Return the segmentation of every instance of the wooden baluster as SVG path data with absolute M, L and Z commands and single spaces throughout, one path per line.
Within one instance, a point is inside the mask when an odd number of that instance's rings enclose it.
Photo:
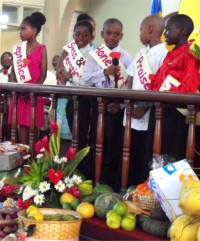
M 4 116 L 3 109 L 2 107 L 4 102 L 2 101 L 4 101 L 4 97 L 2 93 L 0 91 L 0 144 L 3 140 L 3 120 L 2 120 Z
M 36 98 L 34 93 L 30 93 L 31 105 L 31 118 L 29 134 L 29 140 L 30 154 L 33 159 L 34 155 L 34 144 L 35 138 L 36 124 L 35 126 L 36 120 L 36 110 L 35 112 L 36 108 Z
M 125 192 L 127 188 L 128 178 L 129 166 L 130 160 L 130 156 L 131 138 L 131 120 L 132 104 L 130 100 L 125 100 L 126 108 L 126 122 L 124 135 L 123 144 L 123 149 L 122 166 L 122 175 L 121 192 L 123 193 Z
M 97 133 L 96 140 L 96 144 L 95 161 L 95 185 L 98 185 L 100 182 L 102 165 L 103 151 L 104 133 L 104 126 L 105 112 L 106 102 L 104 98 L 99 97 L 98 99 L 97 97 L 98 105 L 98 113 L 99 113 L 98 118 Z
M 159 155 L 160 155 L 161 151 L 162 139 L 162 128 L 163 112 L 163 105 L 159 102 L 155 102 L 155 116 L 156 120 L 155 127 L 154 137 L 153 150 L 153 156 L 154 158 Z
M 55 94 L 50 94 L 51 100 L 51 105 L 52 105 L 50 113 L 50 124 L 51 122 L 56 120 L 56 112 L 57 104 L 57 100 L 55 96 Z
M 189 114 L 188 115 L 188 119 L 189 125 L 187 141 L 186 152 L 186 158 L 189 162 L 190 165 L 193 166 L 195 146 L 195 126 L 197 114 L 197 107 L 193 105 L 189 105 L 187 106 Z
M 2 123 L 3 133 L 2 132 L 3 141 L 8 140 L 10 140 L 11 136 L 11 132 L 10 134 L 11 130 L 10 125 L 8 125 L 8 116 L 9 104 L 8 102 L 10 98 L 9 99 L 7 94 L 4 94 L 4 98 L 3 111 L 3 119 Z
M 17 95 L 15 91 L 12 92 L 13 109 L 12 118 L 11 133 L 11 140 L 12 144 L 16 144 L 17 142 Z
M 79 122 L 79 101 L 77 97 L 78 96 L 73 96 L 72 99 L 73 97 L 74 109 L 74 118 L 73 122 L 72 135 L 72 147 L 76 149 L 77 150 L 78 150 L 78 146 L 79 130 L 79 124 L 78 126 Z

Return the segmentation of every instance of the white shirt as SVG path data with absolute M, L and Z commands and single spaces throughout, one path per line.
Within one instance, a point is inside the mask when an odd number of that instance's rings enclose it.
M 113 88 L 115 87 L 113 82 L 108 80 L 105 75 L 104 76 L 103 70 L 99 64 L 94 60 L 92 56 L 89 55 L 87 59 L 86 64 L 84 68 L 83 75 L 83 81 L 84 81 L 90 86 L 102 88 Z M 127 51 L 123 50 L 119 45 L 115 48 L 111 50 L 114 52 L 119 52 L 121 53 L 119 61 L 125 66 L 126 70 L 131 63 L 131 57 Z
M 147 57 L 149 66 L 153 74 L 154 73 L 155 73 L 162 64 L 165 57 L 167 53 L 167 50 L 165 46 L 165 43 L 161 43 L 151 48 L 148 46 L 142 49 L 146 51 L 146 53 Z M 141 119 L 131 118 L 131 127 L 132 129 L 141 130 L 147 130 L 148 126 L 149 116 L 150 112 L 150 108 L 144 115 Z M 138 59 L 137 57 L 139 53 L 139 51 L 136 55 L 135 59 L 132 62 L 127 71 L 128 74 L 133 77 L 133 81 L 132 88 L 134 90 L 138 90 L 136 81 L 137 79 L 134 80 L 135 72 L 135 60 Z M 126 113 L 125 111 L 124 116 L 123 124 L 125 127 L 126 121 Z

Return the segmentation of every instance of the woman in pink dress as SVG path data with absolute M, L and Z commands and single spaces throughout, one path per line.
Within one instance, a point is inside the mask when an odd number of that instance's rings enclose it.
M 38 34 L 41 30 L 42 25 L 46 22 L 46 18 L 43 14 L 39 12 L 34 12 L 31 16 L 25 17 L 20 26 L 20 37 L 22 41 L 27 41 L 26 48 L 26 57 L 28 65 L 28 69 L 31 77 L 31 79 L 23 83 L 26 84 L 43 84 L 46 77 L 47 69 L 47 53 L 45 45 L 43 45 L 37 42 L 36 38 Z M 29 95 L 25 94 L 18 98 L 17 111 L 17 122 L 19 126 L 19 136 L 20 142 L 24 144 L 28 144 L 29 140 L 28 135 L 29 137 L 29 130 L 31 118 L 31 103 Z M 44 124 L 44 105 L 42 97 L 37 97 L 36 106 L 36 127 L 42 127 Z M 11 82 L 17 82 L 16 73 L 16 68 L 12 66 L 11 75 Z M 9 114 L 8 123 L 11 124 L 12 120 L 12 103 Z

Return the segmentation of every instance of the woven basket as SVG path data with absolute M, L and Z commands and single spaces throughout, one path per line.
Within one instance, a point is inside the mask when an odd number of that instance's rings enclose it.
M 73 215 L 78 219 L 70 221 L 45 221 L 47 220 L 42 221 L 29 219 L 26 216 L 26 210 L 22 210 L 18 212 L 18 216 L 20 223 L 21 221 L 26 228 L 30 225 L 35 224 L 36 228 L 34 233 L 32 237 L 40 239 L 51 240 L 65 240 L 76 239 L 79 237 L 82 218 L 77 212 L 69 210 L 59 209 L 43 208 L 38 209 L 44 214 L 69 214 Z
M 160 204 L 159 203 L 155 197 L 153 196 L 147 196 L 138 194 L 137 197 L 137 201 L 140 207 L 141 208 L 145 210 L 151 210 L 155 208 L 161 208 Z

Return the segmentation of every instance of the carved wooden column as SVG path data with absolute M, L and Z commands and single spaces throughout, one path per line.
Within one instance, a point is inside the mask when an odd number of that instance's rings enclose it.
M 3 107 L 3 112 L 2 127 L 2 139 L 3 141 L 11 139 L 10 138 L 10 126 L 8 124 L 8 112 L 9 108 L 8 101 L 8 95 L 6 94 L 4 94 Z
M 102 165 L 103 153 L 104 132 L 105 111 L 106 103 L 105 99 L 104 99 L 100 97 L 98 99 L 97 97 L 98 105 L 98 113 L 99 113 L 98 118 L 97 133 L 96 140 L 96 144 L 95 161 L 95 185 L 98 185 L 100 182 Z
M 156 121 L 155 126 L 154 138 L 153 149 L 153 157 L 157 157 L 156 156 L 160 155 L 161 151 L 162 130 L 163 111 L 163 105 L 159 102 L 155 102 L 155 117 Z
M 126 119 L 124 136 L 123 143 L 123 149 L 122 166 L 122 175 L 121 192 L 123 193 L 125 192 L 127 188 L 128 178 L 129 166 L 130 160 L 130 156 L 131 138 L 131 119 L 132 105 L 130 100 L 125 100 L 126 108 Z
M 76 149 L 77 150 L 78 150 L 78 146 L 79 130 L 79 124 L 78 126 L 79 120 L 79 101 L 77 97 L 78 96 L 73 96 L 72 99 L 73 97 L 74 109 L 74 118 L 73 122 L 72 137 L 72 147 Z
M 50 94 L 52 105 L 51 103 L 52 106 L 50 114 L 50 124 L 51 122 L 56 120 L 56 112 L 57 104 L 57 100 L 55 96 L 55 94 Z
M 36 126 L 35 128 L 36 119 L 35 114 L 36 116 L 36 98 L 34 93 L 30 93 L 31 105 L 31 120 L 29 134 L 29 140 L 30 154 L 33 159 L 34 155 L 34 148 L 35 134 Z
M 11 133 L 11 140 L 12 144 L 16 144 L 17 142 L 17 95 L 15 91 L 13 91 L 12 94 L 13 107 L 12 118 Z
M 193 105 L 188 105 L 188 113 L 189 111 L 188 118 L 188 122 L 189 126 L 188 133 L 187 141 L 186 152 L 186 158 L 189 162 L 192 167 L 193 165 L 194 158 L 195 144 L 195 127 L 197 112 L 197 107 Z
M 2 120 L 4 116 L 3 109 L 3 104 L 4 98 L 2 93 L 0 91 L 0 144 L 3 140 L 3 120 Z

